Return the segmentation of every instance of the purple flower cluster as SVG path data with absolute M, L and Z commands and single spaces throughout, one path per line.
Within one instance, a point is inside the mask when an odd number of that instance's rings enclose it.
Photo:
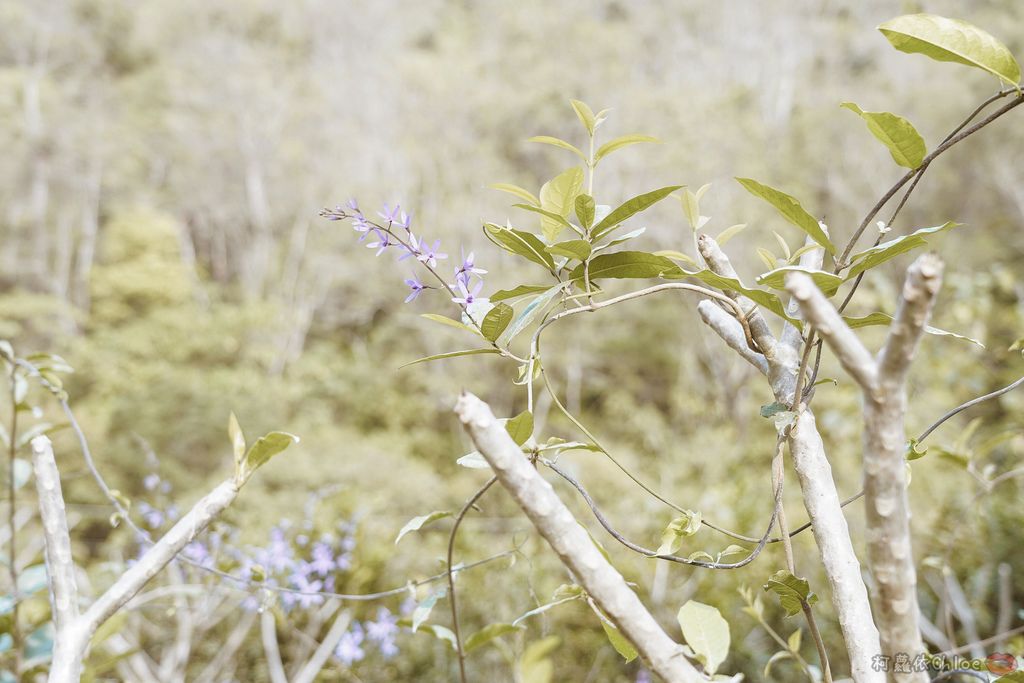
M 448 258 L 448 254 L 441 251 L 441 240 L 430 241 L 414 233 L 411 228 L 412 218 L 396 204 L 392 209 L 386 203 L 377 214 L 383 222 L 377 223 L 368 219 L 359 207 L 356 200 L 350 199 L 345 207 L 339 206 L 332 210 L 325 209 L 320 214 L 330 220 L 349 220 L 354 230 L 360 234 L 359 242 L 372 238 L 365 246 L 375 250 L 378 256 L 390 247 L 399 250 L 398 262 L 412 258 L 426 266 L 439 283 L 452 292 L 452 301 L 467 309 L 474 304 L 486 304 L 489 299 L 479 296 L 483 283 L 481 276 L 488 271 L 476 266 L 473 252 L 467 256 L 462 249 L 462 263 L 455 270 L 455 282 L 450 284 L 437 272 L 439 262 Z M 404 280 L 410 291 L 404 302 L 412 302 L 427 289 L 437 289 L 437 286 L 425 284 L 416 274 Z M 472 283 L 473 275 L 478 279 Z
M 368 644 L 374 644 L 383 658 L 388 659 L 398 654 L 398 649 L 395 639 L 399 631 L 398 616 L 385 607 L 379 607 L 376 616 L 375 620 L 366 620 L 362 622 L 353 622 L 349 629 L 342 637 L 334 651 L 334 656 L 343 664 L 348 667 L 365 658 L 366 654 L 364 647 Z

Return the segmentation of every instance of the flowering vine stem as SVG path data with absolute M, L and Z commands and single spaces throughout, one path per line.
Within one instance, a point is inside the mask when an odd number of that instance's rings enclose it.
M 480 283 L 471 291 L 469 287 L 470 274 L 485 272 L 473 266 L 471 253 L 468 265 L 465 259 L 461 269 L 456 272 L 456 282 L 453 287 L 436 269 L 437 260 L 446 258 L 447 254 L 436 252 L 440 245 L 439 240 L 431 247 L 424 239 L 415 237 L 410 228 L 410 217 L 406 214 L 397 217 L 398 205 L 392 211 L 380 214 L 386 219 L 386 224 L 367 219 L 354 200 L 350 200 L 348 210 L 340 206 L 333 209 L 322 209 L 319 215 L 332 221 L 351 220 L 357 232 L 364 232 L 363 239 L 369 231 L 377 233 L 378 239 L 367 246 L 378 249 L 378 255 L 388 247 L 397 246 L 404 250 L 399 260 L 414 256 L 449 295 L 454 303 L 458 304 L 478 332 L 482 328 L 469 308 L 474 301 L 487 301 L 474 297 L 479 291 Z M 527 360 L 519 357 L 495 341 L 488 342 L 502 356 L 524 364 Z M 424 285 L 417 280 L 405 280 L 412 290 L 406 302 L 413 300 L 421 291 L 432 287 Z M 404 237 L 392 228 L 396 223 L 405 229 L 408 234 Z

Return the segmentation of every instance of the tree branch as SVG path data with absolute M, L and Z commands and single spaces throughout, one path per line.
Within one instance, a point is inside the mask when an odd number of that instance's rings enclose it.
M 698 305 L 697 309 L 703 322 L 719 335 L 726 344 L 763 374 L 767 375 L 769 370 L 767 361 L 764 356 L 751 350 L 747 344 L 742 325 L 735 319 L 710 300 L 702 300 Z
M 918 258 L 910 268 L 903 289 L 901 303 L 889 330 L 889 336 L 879 355 L 878 367 L 880 381 L 902 385 L 941 284 L 943 265 L 936 255 L 927 253 Z
M 845 370 L 867 391 L 873 391 L 877 380 L 876 364 L 874 358 L 807 274 L 793 271 L 786 277 L 786 288 L 801 307 L 805 318 L 833 350 Z
M 296 677 L 293 679 L 292 683 L 314 683 L 318 675 L 322 670 L 328 659 L 341 639 L 347 631 L 351 621 L 351 613 L 344 609 L 338 614 L 324 639 Z
M 78 616 L 78 593 L 69 532 L 59 473 L 56 465 L 51 442 L 47 436 L 36 436 L 31 443 L 34 470 L 45 543 L 45 561 L 50 584 L 50 595 L 54 623 L 58 634 L 70 627 Z
M 490 465 L 502 486 L 506 488 L 568 569 L 574 573 L 585 590 L 628 640 L 632 642 L 649 668 L 670 683 L 686 683 L 707 680 L 683 655 L 682 647 L 671 639 L 647 610 L 619 572 L 605 559 L 588 534 L 579 524 L 545 479 L 539 474 L 505 430 L 497 421 L 488 406 L 475 396 L 465 392 L 459 400 L 455 410 L 477 448 Z

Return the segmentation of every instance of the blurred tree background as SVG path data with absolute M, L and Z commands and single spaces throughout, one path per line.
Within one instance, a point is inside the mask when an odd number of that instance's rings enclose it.
M 62 353 L 76 369 L 67 388 L 101 466 L 118 490 L 141 497 L 150 453 L 185 505 L 231 469 L 225 423 L 231 409 L 253 434 L 277 427 L 301 435 L 302 443 L 247 488 L 230 519 L 257 543 L 282 519 L 300 519 L 307 496 L 327 486 L 322 524 L 353 519 L 359 540 L 348 592 L 387 589 L 441 570 L 447 528 L 442 522 L 393 545 L 394 535 L 411 516 L 459 506 L 485 475 L 454 464 L 470 448 L 450 410 L 459 389 L 471 389 L 511 416 L 526 406 L 508 391 L 509 369 L 491 360 L 461 359 L 399 370 L 404 361 L 454 348 L 457 335 L 415 315 L 448 311 L 440 296 L 402 305 L 404 269 L 362 247 L 345 225 L 318 220 L 317 210 L 357 196 L 365 209 L 397 201 L 455 257 L 459 243 L 475 249 L 492 291 L 515 281 L 520 264 L 482 239 L 482 222 L 535 223 L 488 183 L 513 182 L 533 190 L 572 161 L 562 152 L 524 139 L 546 133 L 581 143 L 568 98 L 614 109 L 604 134 L 647 133 L 665 142 L 620 152 L 597 175 L 598 202 L 613 204 L 655 186 L 713 183 L 702 203 L 712 235 L 739 221 L 750 224 L 732 255 L 750 281 L 762 269 L 754 247 L 778 251 L 773 228 L 798 247 L 798 234 L 731 180 L 734 175 L 753 176 L 799 196 L 843 240 L 900 172 L 841 101 L 907 116 L 932 147 L 997 85 L 979 73 L 895 53 L 873 27 L 899 13 L 926 11 L 969 20 L 1024 54 L 1024 17 L 1017 0 L 819 0 L 695 3 L 441 1 L 0 0 L 0 335 L 21 348 Z M 699 323 L 692 300 L 644 300 L 609 317 L 588 316 L 552 332 L 545 360 L 568 403 L 654 488 L 725 526 L 758 536 L 771 507 L 767 467 L 774 430 L 757 412 L 772 397 Z M 968 225 L 932 241 L 949 265 L 934 324 L 984 340 L 983 349 L 946 337 L 928 337 L 914 371 L 909 429 L 916 432 L 954 405 L 1024 375 L 1022 357 L 1006 349 L 1024 333 L 1021 273 L 1024 239 L 1024 127 L 1012 114 L 939 160 L 894 228 L 898 232 L 955 219 Z M 927 458 L 916 462 L 911 489 L 923 606 L 930 619 L 949 610 L 948 582 L 962 584 L 982 636 L 995 632 L 998 565 L 1009 564 L 1017 605 L 1024 591 L 1019 477 L 989 490 L 980 481 L 1021 464 L 1023 394 L 1008 395 L 942 427 Z M 457 554 L 468 562 L 522 543 L 525 556 L 507 571 L 479 568 L 459 577 L 462 612 L 471 628 L 516 618 L 569 579 L 499 490 L 465 523 Z M 638 558 L 606 537 L 568 488 L 557 485 L 666 624 L 689 597 L 718 606 L 733 625 L 733 651 L 724 668 L 757 679 L 774 646 L 742 609 L 738 585 L 759 586 L 783 561 L 777 548 L 741 572 L 711 572 Z M 531 621 L 531 630 L 470 656 L 472 672 L 511 681 L 508 662 L 529 638 L 561 633 L 554 680 L 633 681 L 639 664 L 622 664 L 587 609 L 572 604 Z M 592 453 L 565 458 L 628 536 L 651 546 L 673 515 Z M 109 528 L 109 511 L 85 474 L 70 433 L 55 436 L 71 505 L 87 532 L 78 556 L 101 563 L 129 546 L 129 533 Z M 323 680 L 449 680 L 454 657 L 427 634 L 401 636 L 402 656 L 330 669 Z M 859 392 L 842 378 L 818 418 L 843 495 L 859 490 Z M 692 236 L 677 202 L 665 202 L 647 214 L 643 249 L 692 250 Z M 904 260 L 865 281 L 853 314 L 893 309 Z M 257 637 L 239 654 L 238 680 L 267 681 Z M 808 538 L 799 538 L 798 565 L 819 592 L 827 591 Z M 580 436 L 543 401 L 537 410 L 543 436 Z M 704 529 L 683 547 L 715 554 L 729 543 Z M 828 599 L 820 601 L 826 641 L 835 644 Z M 962 614 L 937 627 L 962 639 Z M 791 520 L 804 521 L 798 497 L 787 495 Z M 796 628 L 775 610 L 769 616 L 785 635 Z M 971 418 L 981 418 L 972 439 L 957 439 Z M 863 512 L 854 504 L 847 515 L 858 535 Z M 797 671 L 780 663 L 776 680 L 793 680 Z M 212 650 L 193 653 L 197 669 L 208 663 Z M 844 377 L 827 359 L 821 376 Z

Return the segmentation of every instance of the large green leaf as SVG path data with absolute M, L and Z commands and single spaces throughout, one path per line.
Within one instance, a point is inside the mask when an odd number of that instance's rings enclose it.
M 627 278 L 653 278 L 669 275 L 681 276 L 683 272 L 681 268 L 668 258 L 645 252 L 633 251 L 621 251 L 608 254 L 602 254 L 592 259 L 589 266 L 589 275 L 591 279 L 604 278 L 622 279 Z M 583 278 L 585 268 L 580 264 L 570 272 L 569 277 L 574 280 Z
M 506 623 L 495 623 L 487 626 L 468 637 L 463 648 L 464 652 L 468 653 L 488 643 L 498 637 L 525 628 Z
M 427 314 L 421 314 L 422 317 L 444 325 L 465 331 L 468 331 L 476 335 L 480 334 L 479 330 L 464 323 L 442 315 L 429 313 Z
M 855 254 L 851 258 L 851 266 L 845 278 L 850 279 L 897 256 L 927 244 L 927 236 L 940 233 L 946 230 L 963 225 L 955 222 L 948 222 L 943 225 L 920 229 L 908 235 L 902 236 Z
M 1006 47 L 997 39 L 985 31 L 963 21 L 930 14 L 903 15 L 882 24 L 878 28 L 894 47 L 902 52 L 923 54 L 938 61 L 958 63 L 982 69 L 1015 86 L 1021 81 L 1021 71 L 1018 62 Z
M 757 283 L 775 289 L 784 290 L 786 277 L 790 272 L 801 272 L 809 275 L 818 287 L 825 295 L 830 297 L 834 295 L 840 285 L 844 282 L 843 278 L 826 271 L 808 269 L 798 266 L 784 266 L 758 276 Z
M 609 142 L 602 145 L 597 151 L 594 158 L 595 165 L 603 158 L 609 154 L 622 148 L 631 145 L 641 143 L 658 143 L 661 141 L 652 136 L 637 134 L 630 134 L 616 138 Z
M 432 361 L 471 355 L 484 354 L 496 354 L 500 352 L 494 348 L 481 348 L 479 349 L 473 349 L 442 353 L 420 358 L 401 365 L 399 369 L 418 364 Z
M 498 302 L 517 298 L 531 294 L 541 293 L 550 289 L 550 285 L 519 285 L 514 288 L 509 290 L 500 290 L 494 293 L 489 297 L 491 302 Z
M 574 167 L 565 171 L 543 185 L 539 196 L 542 209 L 565 219 L 574 207 L 575 197 L 579 194 L 582 187 L 584 176 L 582 168 Z M 542 216 L 542 232 L 549 243 L 554 242 L 558 235 L 568 225 L 549 216 Z
M 593 223 L 595 216 L 595 201 L 589 194 L 579 194 L 575 200 L 575 212 L 578 219 L 585 230 L 589 230 Z
M 532 435 L 534 428 L 534 419 L 531 411 L 523 411 L 522 413 L 508 420 L 505 424 L 506 430 L 516 444 L 522 446 Z
M 513 207 L 520 208 L 538 214 L 542 216 L 542 220 L 553 221 L 563 228 L 573 228 L 572 223 L 565 217 L 551 210 L 539 207 L 535 207 L 528 204 L 514 204 Z
M 514 320 L 510 325 L 505 334 L 505 340 L 506 344 L 510 343 L 517 335 L 531 323 L 534 319 L 552 300 L 559 292 L 563 290 L 567 283 L 563 282 L 552 287 L 532 300 Z
M 273 457 L 286 449 L 293 444 L 299 442 L 299 437 L 286 432 L 273 431 L 259 438 L 248 451 L 244 458 L 244 469 L 249 473 L 253 472 L 265 464 Z
M 583 152 L 573 145 L 568 142 L 552 136 L 541 135 L 529 138 L 528 141 L 551 145 L 575 153 L 578 157 L 586 163 L 587 159 Z
M 669 186 L 633 197 L 612 211 L 598 223 L 594 226 L 591 232 L 593 240 L 597 241 L 624 221 L 668 196 L 683 186 Z
M 518 663 L 519 673 L 519 680 L 523 683 L 550 683 L 553 679 L 554 665 L 549 656 L 559 645 L 561 639 L 557 636 L 551 636 L 534 642 L 527 646 Z
M 582 261 L 589 257 L 592 251 L 591 244 L 585 240 L 580 239 L 561 242 L 545 248 L 547 252 L 553 255 L 566 257 L 577 260 Z
M 504 303 L 498 303 L 485 316 L 481 324 L 481 330 L 483 337 L 489 341 L 495 341 L 508 326 L 514 316 L 514 311 L 512 307 Z
M 918 168 L 927 154 L 926 143 L 913 125 L 906 118 L 887 112 L 865 112 L 854 102 L 843 102 L 841 106 L 857 114 L 865 121 L 870 132 L 887 147 L 893 159 L 898 165 L 912 169 Z
M 440 519 L 452 516 L 452 512 L 448 511 L 435 511 L 428 514 L 415 517 L 405 524 L 399 532 L 394 542 L 396 546 L 404 536 L 411 532 L 420 530 L 424 526 Z
M 730 634 L 729 625 L 716 608 L 696 601 L 690 600 L 681 607 L 677 614 L 677 619 L 686 642 L 694 652 L 709 674 L 713 675 L 728 654 L 730 642 Z
M 602 619 L 601 623 L 606 635 L 613 647 L 624 659 L 627 663 L 633 661 L 638 655 L 636 648 L 626 639 L 616 627 Z
M 727 278 L 707 269 L 693 272 L 684 270 L 682 277 L 693 277 L 717 289 L 724 291 L 733 291 L 743 294 L 760 306 L 791 322 L 799 328 L 802 328 L 802 321 L 787 314 L 785 307 L 780 297 L 774 293 L 759 289 L 748 287 L 736 278 Z M 674 277 L 670 275 L 666 277 Z
M 781 191 L 749 178 L 735 178 L 750 193 L 766 201 L 778 210 L 781 215 L 794 225 L 803 231 L 832 254 L 836 254 L 836 249 L 817 220 L 806 211 L 797 199 Z
M 812 605 L 818 600 L 817 595 L 810 591 L 807 580 L 796 576 L 785 570 L 779 570 L 769 578 L 767 583 L 763 585 L 763 590 L 777 593 L 781 605 L 786 612 L 787 616 L 794 616 L 802 610 L 802 601 Z
M 893 321 L 893 316 L 880 312 L 876 312 L 863 316 L 843 316 L 844 321 L 852 329 L 870 326 L 888 325 Z M 974 344 L 985 349 L 985 345 L 979 340 L 975 338 L 926 325 L 923 329 L 925 333 L 937 336 L 947 336 Z
M 540 206 L 540 201 L 534 194 L 519 186 L 508 183 L 497 183 L 489 185 L 490 188 L 509 193 L 522 199 L 536 206 Z
M 492 223 L 488 223 L 483 226 L 485 234 L 494 244 L 511 253 L 519 255 L 550 270 L 554 270 L 554 260 L 545 250 L 545 244 L 534 234 L 508 227 L 503 227 Z

